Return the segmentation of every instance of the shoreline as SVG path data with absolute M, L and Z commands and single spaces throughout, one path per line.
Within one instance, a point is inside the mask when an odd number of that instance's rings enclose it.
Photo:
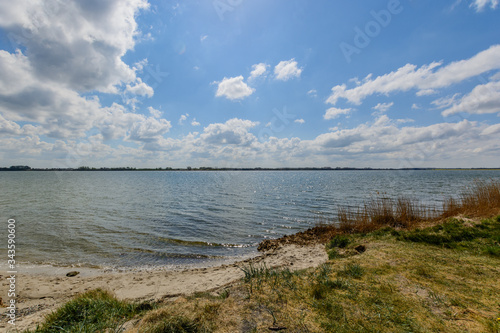
M 287 267 L 292 270 L 297 270 L 317 266 L 329 260 L 323 244 L 305 245 L 288 244 L 262 253 L 255 257 L 241 260 L 231 264 L 224 264 L 211 267 L 185 269 L 181 270 L 146 270 L 113 272 L 100 269 L 68 267 L 51 267 L 37 268 L 31 272 L 21 272 L 17 274 L 17 297 L 18 314 L 15 328 L 21 331 L 35 328 L 37 323 L 41 323 L 46 315 L 75 296 L 91 289 L 101 288 L 110 291 L 120 299 L 136 301 L 163 301 L 198 292 L 210 292 L 229 286 L 242 278 L 244 274 L 241 268 L 251 265 L 265 265 L 269 268 Z M 6 316 L 2 316 L 0 328 L 13 328 L 7 323 Z M 7 295 L 8 286 L 5 282 L 0 288 L 1 295 Z M 71 277 L 65 275 L 71 271 L 79 271 L 78 275 Z M 3 307 L 2 314 L 6 311 Z

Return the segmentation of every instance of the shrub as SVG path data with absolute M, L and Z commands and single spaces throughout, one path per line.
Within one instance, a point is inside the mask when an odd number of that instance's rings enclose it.
M 345 248 L 350 242 L 350 240 L 348 236 L 346 235 L 335 235 L 337 236 L 333 237 L 327 245 L 327 249 L 340 248 Z

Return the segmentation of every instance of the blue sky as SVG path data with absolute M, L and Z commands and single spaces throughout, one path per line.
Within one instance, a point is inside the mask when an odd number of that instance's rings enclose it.
M 274 1 L 252 0 L 164 1 L 131 0 L 11 2 L 0 0 L 0 158 L 3 165 L 29 165 L 33 167 L 124 166 L 147 167 L 323 167 L 500 167 L 500 12 L 498 0 L 427 1 L 422 0 L 346 1 Z

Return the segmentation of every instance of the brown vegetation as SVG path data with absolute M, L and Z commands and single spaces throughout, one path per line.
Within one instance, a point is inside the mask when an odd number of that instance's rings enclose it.
M 396 200 L 385 198 L 375 198 L 368 201 L 359 207 L 338 207 L 337 220 L 331 219 L 324 221 L 319 225 L 297 234 L 284 236 L 278 239 L 264 241 L 258 246 L 259 251 L 264 251 L 288 244 L 296 244 L 301 245 L 315 243 L 325 243 L 336 234 L 365 233 L 385 227 L 392 227 L 404 229 L 412 229 L 425 224 L 437 223 L 448 217 L 456 216 L 479 217 L 490 217 L 500 213 L 500 181 L 493 180 L 489 181 L 476 181 L 469 187 L 462 191 L 457 199 L 451 197 L 445 200 L 442 208 L 425 206 L 416 199 L 405 197 L 400 197 Z

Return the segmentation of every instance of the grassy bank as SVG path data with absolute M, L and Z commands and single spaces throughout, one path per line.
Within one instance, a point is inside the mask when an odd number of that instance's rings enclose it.
M 290 265 L 279 269 L 248 265 L 242 267 L 245 277 L 232 285 L 219 290 L 180 297 L 160 304 L 135 304 L 119 301 L 110 294 L 99 290 L 80 295 L 49 316 L 44 324 L 32 332 L 121 332 L 123 328 L 128 332 L 152 333 L 173 332 L 268 332 L 272 331 L 293 332 L 483 332 L 500 333 L 500 194 L 499 182 L 479 183 L 462 193 L 457 200 L 448 200 L 442 209 L 431 211 L 417 203 L 403 200 L 363 206 L 347 213 L 340 225 L 325 225 L 266 244 L 268 249 L 288 243 L 305 244 L 312 242 L 324 242 L 329 261 L 318 267 L 293 272 Z

